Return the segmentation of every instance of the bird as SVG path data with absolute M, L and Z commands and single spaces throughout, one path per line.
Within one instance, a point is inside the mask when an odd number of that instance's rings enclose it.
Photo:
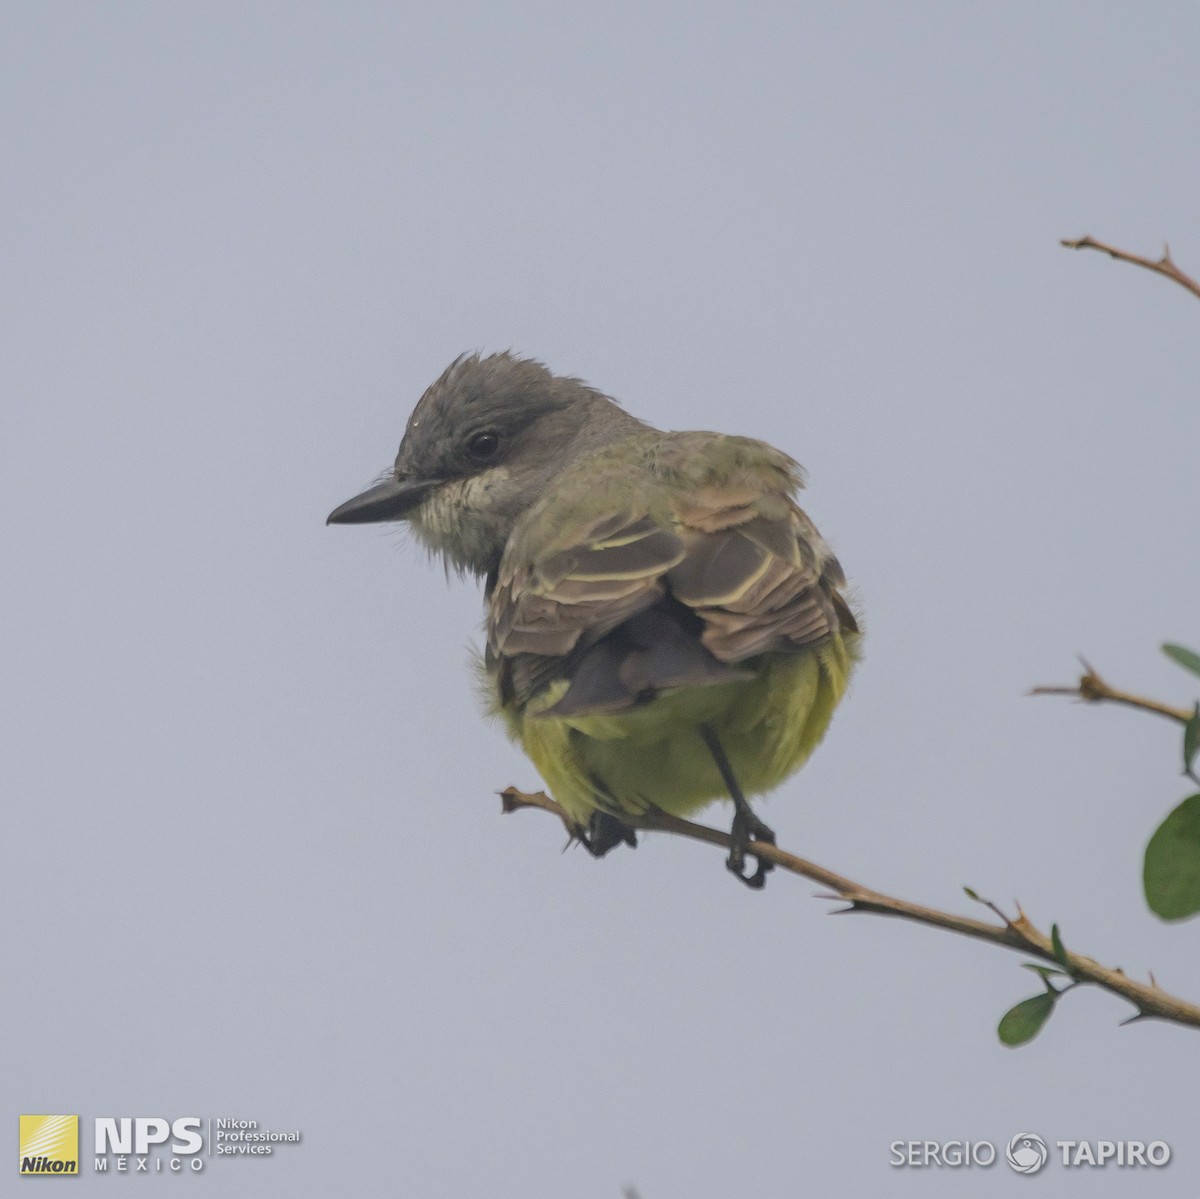
M 661 432 L 578 378 L 553 374 L 542 362 L 507 352 L 459 355 L 424 393 L 410 415 L 393 468 L 382 481 L 334 509 L 327 524 L 403 521 L 449 571 L 483 580 L 486 643 L 479 664 L 488 706 L 535 765 L 566 817 L 572 837 L 598 858 L 619 845 L 637 846 L 636 832 L 655 809 L 682 818 L 721 798 L 733 803 L 728 869 L 749 886 L 761 889 L 771 865 L 754 847 L 776 842 L 773 830 L 750 808 L 749 797 L 772 791 L 802 766 L 824 736 L 860 653 L 860 617 L 838 560 L 796 500 L 804 471 L 791 457 L 761 440 L 705 431 Z

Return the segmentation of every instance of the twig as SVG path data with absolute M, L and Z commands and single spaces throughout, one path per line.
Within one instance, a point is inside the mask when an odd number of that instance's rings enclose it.
M 1074 687 L 1064 686 L 1039 686 L 1032 689 L 1029 695 L 1057 695 L 1068 696 L 1088 702 L 1114 702 L 1157 714 L 1186 725 L 1192 717 L 1192 710 L 1179 708 L 1119 690 L 1106 683 L 1086 660 L 1081 659 L 1085 672 Z
M 1093 249 L 1107 254 L 1112 258 L 1139 266 L 1172 280 L 1196 296 L 1200 298 L 1200 284 L 1178 268 L 1171 258 L 1169 246 L 1165 245 L 1162 258 L 1156 261 L 1127 252 L 1096 240 L 1088 235 L 1078 239 L 1061 239 L 1060 244 L 1066 248 L 1077 249 Z
M 1157 1018 L 1200 1029 L 1200 1006 L 1169 995 L 1156 985 L 1135 982 L 1118 969 L 1106 968 L 1094 960 L 1073 952 L 1065 952 L 1065 961 L 1056 954 L 1050 937 L 1038 930 L 1020 909 L 1011 920 L 989 901 L 977 900 L 998 915 L 1002 923 L 997 925 L 919 905 L 870 889 L 830 870 L 764 842 L 754 842 L 753 851 L 776 866 L 821 884 L 847 903 L 840 913 L 864 912 L 895 917 L 941 929 L 1029 954 L 1067 970 L 1074 981 L 1092 983 L 1133 1003 L 1138 1018 Z M 652 809 L 636 821 L 640 828 L 666 832 L 729 849 L 732 839 L 727 833 Z M 501 793 L 503 812 L 513 812 L 525 808 L 538 808 L 558 817 L 573 837 L 578 831 L 573 821 L 556 802 L 544 793 L 524 793 L 511 786 Z

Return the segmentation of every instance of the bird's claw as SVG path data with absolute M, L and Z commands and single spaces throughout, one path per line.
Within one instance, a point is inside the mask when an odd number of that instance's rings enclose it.
M 636 832 L 633 828 L 610 814 L 597 810 L 592 813 L 587 826 L 577 825 L 573 830 L 574 839 L 578 840 L 592 857 L 601 858 L 610 850 L 621 844 L 626 844 L 633 848 L 637 846 Z
M 727 861 L 727 868 L 751 889 L 760 889 L 764 886 L 767 873 L 774 868 L 774 864 L 753 853 L 753 844 L 757 842 L 775 845 L 776 839 L 773 830 L 757 817 L 748 807 L 735 813 L 731 834 L 733 841 Z M 757 866 L 752 874 L 746 874 L 746 859 L 748 850 L 756 858 Z

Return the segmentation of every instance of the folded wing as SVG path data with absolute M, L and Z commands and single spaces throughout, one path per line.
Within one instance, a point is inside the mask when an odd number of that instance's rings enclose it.
M 757 479 L 671 489 L 672 500 L 652 515 L 633 507 L 584 525 L 549 553 L 506 556 L 489 599 L 487 658 L 499 678 L 501 701 L 525 703 L 552 682 L 568 678 L 568 687 L 544 717 L 619 712 L 650 700 L 662 690 L 682 686 L 711 685 L 752 677 L 763 653 L 801 650 L 840 630 L 854 631 L 854 618 L 837 588 L 844 583 L 840 568 L 813 525 L 781 486 L 764 488 Z

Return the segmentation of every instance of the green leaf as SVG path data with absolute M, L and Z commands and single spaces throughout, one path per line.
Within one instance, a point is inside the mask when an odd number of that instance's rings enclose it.
M 1051 930 L 1051 940 L 1052 950 L 1056 959 L 1069 975 L 1071 968 L 1071 964 L 1060 935 L 1057 924 L 1053 924 Z
M 1178 920 L 1200 912 L 1200 793 L 1186 799 L 1171 812 L 1151 837 L 1145 853 L 1143 879 L 1146 900 L 1152 911 L 1165 920 Z
M 1015 1047 L 1028 1043 L 1038 1034 L 1052 1013 L 1057 999 L 1057 994 L 1047 991 L 1018 1003 L 1001 1018 L 997 1030 L 1000 1041 L 1006 1046 Z
M 983 902 L 975 891 L 970 886 L 963 886 L 963 889 L 967 896 L 974 901 L 979 902 Z
M 1163 652 L 1186 669 L 1200 676 L 1200 654 L 1179 645 L 1165 642 L 1162 646 Z
M 1197 703 L 1193 712 L 1185 726 L 1183 740 L 1184 774 L 1192 775 L 1192 764 L 1197 754 L 1200 750 L 1200 703 Z

